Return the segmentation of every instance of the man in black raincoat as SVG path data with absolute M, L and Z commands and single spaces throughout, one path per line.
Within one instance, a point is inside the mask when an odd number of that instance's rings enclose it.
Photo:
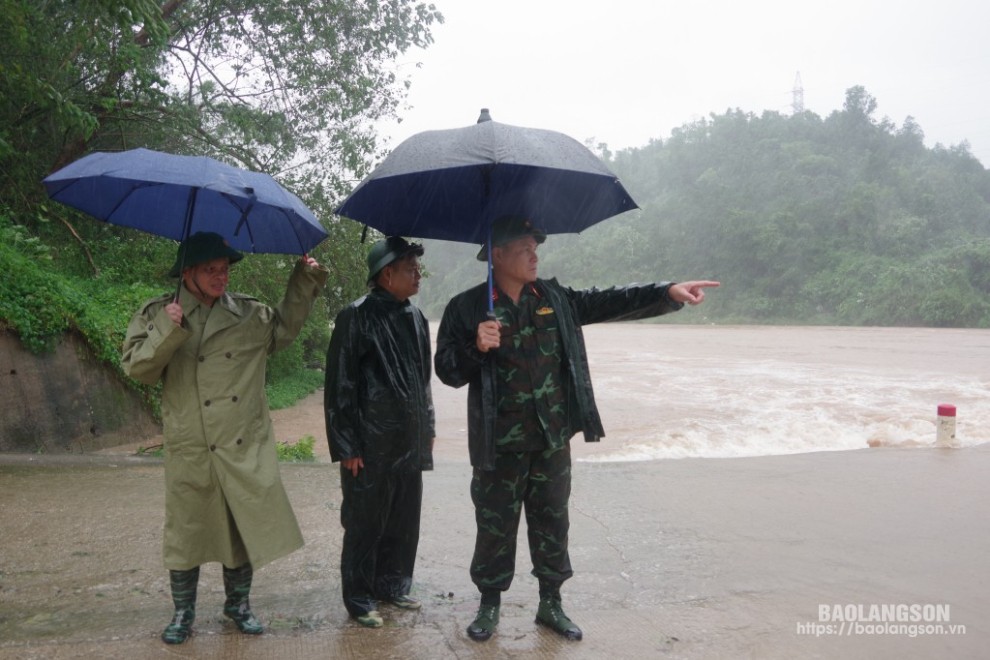
M 431 346 L 427 319 L 408 299 L 419 291 L 420 274 L 418 258 L 425 250 L 396 236 L 375 243 L 368 256 L 370 292 L 343 309 L 336 318 L 326 360 L 325 403 L 326 426 L 332 461 L 341 463 L 343 545 L 341 563 L 343 601 L 349 614 L 367 628 L 384 625 L 376 605 L 382 600 L 404 609 L 418 609 L 421 603 L 409 595 L 418 544 L 422 493 L 422 471 L 433 469 L 434 412 L 430 387 L 431 369 Z
M 686 303 L 697 304 L 704 299 L 704 288 L 718 286 L 718 282 L 702 281 L 637 285 L 617 289 L 576 291 L 537 277 L 537 247 L 547 236 L 523 217 L 497 219 L 492 231 L 493 305 L 495 319 L 488 319 L 488 288 L 484 283 L 455 296 L 446 307 L 439 330 L 435 366 L 441 381 L 456 388 L 468 384 L 468 427 L 470 459 L 474 470 L 470 492 L 475 506 L 477 533 L 470 573 L 482 596 L 476 619 L 466 628 L 469 636 L 478 642 L 489 639 L 498 625 L 501 592 L 508 589 L 514 576 L 517 532 L 521 509 L 525 509 L 533 574 L 538 578 L 540 599 L 535 621 L 570 639 L 581 640 L 583 631 L 562 611 L 560 585 L 573 574 L 568 553 L 568 501 L 570 493 L 570 437 L 582 431 L 586 441 L 597 441 L 605 434 L 594 399 L 581 325 L 598 322 L 641 319 L 678 310 Z M 483 247 L 477 259 L 487 260 L 487 250 Z

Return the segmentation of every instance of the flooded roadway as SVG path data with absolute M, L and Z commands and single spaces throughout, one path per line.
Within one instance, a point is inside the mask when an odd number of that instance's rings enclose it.
M 979 334 L 955 341 L 958 357 L 940 340 L 918 346 L 885 334 L 886 349 L 863 348 L 845 332 L 821 330 L 789 341 L 778 335 L 749 336 L 677 327 L 647 342 L 638 331 L 616 326 L 619 334 L 589 334 L 596 388 L 610 434 L 601 447 L 575 446 L 571 547 L 575 576 L 563 590 L 565 609 L 585 631 L 584 642 L 568 642 L 533 624 L 537 595 L 524 542 L 520 543 L 515 582 L 505 596 L 499 633 L 486 644 L 473 643 L 464 633 L 478 602 L 467 568 L 473 545 L 473 514 L 468 493 L 470 470 L 464 454 L 462 390 L 438 392 L 438 468 L 425 476 L 423 527 L 413 594 L 425 602 L 419 613 L 384 608 L 385 628 L 365 631 L 348 620 L 339 596 L 340 493 L 335 465 L 283 465 L 283 478 L 307 542 L 303 549 L 257 571 L 251 602 L 269 631 L 258 638 L 241 635 L 221 615 L 223 592 L 219 564 L 203 567 L 194 638 L 180 647 L 165 647 L 158 637 L 171 612 L 166 572 L 162 567 L 163 467 L 156 459 L 121 456 L 0 456 L 0 658 L 142 658 L 160 656 L 227 658 L 610 658 L 981 657 L 989 638 L 990 602 L 975 575 L 983 574 L 990 529 L 982 522 L 990 491 L 990 447 L 978 443 L 954 451 L 907 445 L 777 456 L 612 462 L 589 461 L 665 419 L 688 419 L 697 405 L 686 382 L 666 384 L 665 405 L 643 413 L 607 385 L 613 378 L 635 383 L 635 349 L 663 351 L 673 360 L 722 365 L 747 358 L 746 347 L 775 370 L 802 367 L 880 370 L 879 382 L 915 367 L 921 387 L 941 370 L 981 384 Z M 966 631 L 910 637 L 906 635 L 813 636 L 797 625 L 816 621 L 822 604 L 945 603 Z M 832 348 L 831 355 L 805 350 L 812 335 Z M 704 368 L 695 368 L 696 392 L 709 392 Z
M 221 615 L 223 595 L 219 565 L 203 567 L 194 637 L 181 647 L 165 647 L 158 637 L 172 610 L 160 557 L 163 470 L 159 463 L 107 462 L 100 464 L 0 464 L 0 658 L 146 658 L 150 657 L 273 658 L 610 658 L 981 657 L 990 638 L 990 603 L 977 576 L 983 574 L 990 530 L 978 520 L 989 496 L 990 450 L 984 447 L 951 450 L 888 448 L 751 458 L 575 464 L 570 552 L 576 573 L 563 590 L 566 611 L 585 629 L 584 642 L 568 642 L 532 623 L 538 596 L 523 543 L 519 549 L 516 580 L 504 599 L 498 635 L 480 645 L 463 634 L 478 601 L 467 570 L 473 544 L 473 518 L 468 496 L 469 466 L 444 460 L 426 477 L 423 526 L 414 592 L 425 604 L 419 613 L 384 608 L 385 628 L 366 631 L 348 620 L 339 596 L 339 498 L 335 468 L 325 464 L 284 466 L 284 481 L 306 538 L 305 548 L 258 571 L 251 601 L 269 631 L 257 638 L 240 635 Z M 951 606 L 952 624 L 966 626 L 966 634 L 821 637 L 796 633 L 796 624 L 816 622 L 822 604 L 943 603 Z

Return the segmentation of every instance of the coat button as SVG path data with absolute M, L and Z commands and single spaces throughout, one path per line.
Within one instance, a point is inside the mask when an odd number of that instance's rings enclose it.
M 205 361 L 205 357 L 201 355 L 198 357 L 198 361 L 200 362 L 204 362 Z
M 243 439 L 239 438 L 236 440 L 236 444 L 240 445 L 241 443 L 242 445 L 242 440 Z
M 211 405 L 211 401 L 210 400 L 206 400 L 204 404 L 204 406 L 208 406 L 207 407 Z
M 228 351 L 225 355 L 225 357 L 229 359 L 230 358 L 232 357 L 232 354 L 229 352 Z
M 216 450 L 216 446 L 215 444 L 210 446 L 210 450 L 211 452 Z
M 237 402 L 238 401 L 238 397 L 237 396 L 233 396 L 232 399 L 233 402 Z
M 153 324 L 149 324 L 147 329 L 149 330 L 147 331 L 152 331 L 154 329 L 154 325 Z

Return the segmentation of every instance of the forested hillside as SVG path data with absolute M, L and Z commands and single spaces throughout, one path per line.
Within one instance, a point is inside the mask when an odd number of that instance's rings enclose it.
M 298 195 L 321 220 L 330 236 L 311 254 L 331 269 L 330 283 L 296 343 L 269 362 L 269 384 L 301 378 L 307 388 L 321 376 L 303 365 L 321 364 L 329 336 L 328 323 L 337 309 L 365 291 L 365 267 L 360 225 L 333 216 L 333 209 L 382 155 L 378 123 L 397 116 L 408 89 L 408 76 L 396 70 L 397 57 L 432 43 L 431 27 L 444 19 L 434 5 L 413 0 L 332 4 L 313 0 L 259 0 L 248 4 L 191 0 L 130 0 L 86 2 L 39 2 L 35 0 L 0 0 L 0 236 L 0 331 L 16 335 L 24 346 L 38 353 L 50 349 L 66 331 L 80 333 L 101 359 L 115 366 L 128 319 L 142 300 L 176 286 L 166 275 L 175 256 L 177 243 L 132 229 L 110 226 L 47 199 L 41 179 L 90 152 L 145 148 L 179 154 L 205 155 L 245 169 L 266 172 Z M 232 269 L 230 287 L 274 304 L 281 298 L 294 256 L 251 255 Z
M 925 147 L 921 127 L 908 117 L 901 126 L 876 117 L 877 101 L 859 86 L 848 90 L 843 108 L 824 118 L 808 111 L 794 116 L 727 111 L 679 128 L 667 139 L 605 158 L 642 209 L 604 221 L 578 236 L 552 236 L 541 250 L 541 276 L 556 276 L 571 287 L 604 286 L 643 280 L 714 278 L 724 283 L 700 309 L 667 318 L 687 322 L 990 327 L 990 173 L 969 152 L 966 145 Z M 436 319 L 449 296 L 484 277 L 484 266 L 472 258 L 476 249 L 430 241 L 426 260 L 433 276 L 424 284 L 420 304 Z

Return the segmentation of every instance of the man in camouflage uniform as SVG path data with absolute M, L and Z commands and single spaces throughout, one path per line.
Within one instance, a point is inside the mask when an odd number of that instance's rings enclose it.
M 468 383 L 469 452 L 474 469 L 471 490 L 476 515 L 477 537 L 470 575 L 481 593 L 481 606 L 466 632 L 477 641 L 489 640 L 498 625 L 501 592 L 509 589 L 513 576 L 520 511 L 525 508 L 533 573 L 538 578 L 540 599 L 535 621 L 570 639 L 581 640 L 583 631 L 562 611 L 560 587 L 573 574 L 568 553 L 568 505 L 571 467 L 569 439 L 580 430 L 588 441 L 598 441 L 604 433 L 594 401 L 581 327 L 588 323 L 645 318 L 681 309 L 683 303 L 698 304 L 704 299 L 704 287 L 718 286 L 717 282 L 699 281 L 632 286 L 619 289 L 576 291 L 537 277 L 537 246 L 545 241 L 546 235 L 524 218 L 506 217 L 495 221 L 492 234 L 492 319 L 486 283 L 455 296 L 446 307 L 438 333 L 435 369 L 442 382 L 458 388 Z M 485 246 L 478 254 L 479 261 L 488 258 Z

